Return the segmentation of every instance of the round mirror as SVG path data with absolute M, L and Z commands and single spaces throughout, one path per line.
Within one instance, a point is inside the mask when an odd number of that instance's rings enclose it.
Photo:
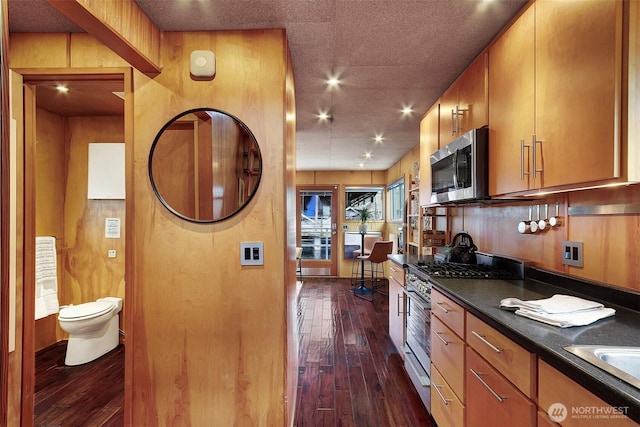
M 228 218 L 241 210 L 250 201 L 257 189 L 262 175 L 262 158 L 256 139 L 246 125 L 236 117 L 226 112 L 210 108 L 198 108 L 181 113 L 168 122 L 158 133 L 151 148 L 148 165 L 150 181 L 154 191 L 162 204 L 174 214 L 188 221 L 207 223 L 219 221 Z

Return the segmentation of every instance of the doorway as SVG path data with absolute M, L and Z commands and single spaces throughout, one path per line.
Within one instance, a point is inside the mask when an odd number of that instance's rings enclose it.
M 337 199 L 337 187 L 321 187 L 315 186 L 311 187 L 297 186 L 297 210 L 298 225 L 297 246 L 302 248 L 302 258 L 301 263 L 303 276 L 337 276 Z
M 107 296 L 125 297 L 126 255 L 126 231 L 123 227 L 117 239 L 106 233 L 106 219 L 118 219 L 125 227 L 126 203 L 125 199 L 103 200 L 90 200 L 87 196 L 88 149 L 90 143 L 125 143 L 125 158 L 130 158 L 130 126 L 125 125 L 131 112 L 125 100 L 131 93 L 131 74 L 129 69 L 111 69 L 100 74 L 85 73 L 80 69 L 71 69 L 55 75 L 31 74 L 23 69 L 24 97 L 24 188 L 20 197 L 24 197 L 24 265 L 23 352 L 22 359 L 23 389 L 22 414 L 23 425 L 33 425 L 36 376 L 35 361 L 37 352 L 65 340 L 67 335 L 58 327 L 57 315 L 52 314 L 36 319 L 34 304 L 36 290 L 30 284 L 36 283 L 36 253 L 35 242 L 37 236 L 52 236 L 56 241 L 58 288 L 59 305 L 85 303 Z M 125 331 L 124 325 L 126 316 L 123 309 L 120 315 L 120 330 Z M 54 87 L 62 83 L 68 87 L 69 93 L 60 92 Z

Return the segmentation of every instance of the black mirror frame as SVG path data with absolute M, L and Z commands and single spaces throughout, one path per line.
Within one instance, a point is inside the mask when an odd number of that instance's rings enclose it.
M 261 181 L 263 168 L 262 161 L 262 154 L 257 140 L 255 136 L 244 122 L 237 117 L 225 111 L 219 109 L 207 107 L 201 107 L 188 110 L 178 114 L 168 121 L 165 124 L 158 132 L 152 144 L 148 158 L 148 174 L 151 186 L 156 196 L 163 206 L 173 214 L 182 219 L 194 223 L 208 224 L 220 222 L 230 218 L 242 211 L 251 201 L 257 192 Z M 248 196 L 244 203 L 231 213 L 222 217 L 209 220 L 203 220 L 189 217 L 175 210 L 161 194 L 154 181 L 152 163 L 154 151 L 164 131 L 178 119 L 186 115 L 203 111 L 211 111 L 225 115 L 233 119 L 250 137 L 254 142 L 258 156 L 260 160 L 260 172 L 256 180 L 253 190 Z

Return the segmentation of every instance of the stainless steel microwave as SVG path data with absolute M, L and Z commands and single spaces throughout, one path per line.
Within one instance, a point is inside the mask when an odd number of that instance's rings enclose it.
M 477 200 L 488 199 L 488 128 L 484 127 L 471 130 L 450 143 L 430 156 L 431 170 L 431 203 L 447 203 L 466 202 Z

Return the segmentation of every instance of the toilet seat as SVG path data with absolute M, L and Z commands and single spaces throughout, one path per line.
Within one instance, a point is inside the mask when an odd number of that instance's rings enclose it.
M 115 305 L 110 302 L 102 301 L 96 301 L 79 304 L 80 305 L 72 305 L 65 307 L 60 310 L 58 318 L 64 321 L 74 321 L 90 319 L 96 317 L 98 317 L 109 312 L 115 308 Z

